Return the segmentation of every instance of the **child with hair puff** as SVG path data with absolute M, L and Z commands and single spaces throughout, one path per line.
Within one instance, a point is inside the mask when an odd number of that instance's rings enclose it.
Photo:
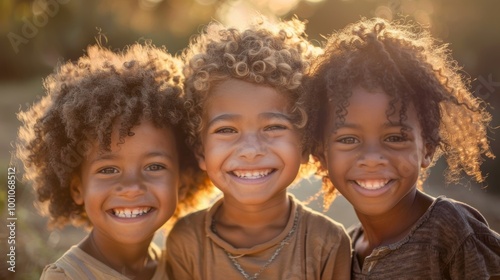
M 173 279 L 349 279 L 351 256 L 350 241 L 342 225 L 306 207 L 287 192 L 287 187 L 297 180 L 300 166 L 308 162 L 310 138 L 304 133 L 307 122 L 306 93 L 301 80 L 308 70 L 310 61 L 319 51 L 308 42 L 304 33 L 304 24 L 296 19 L 273 24 L 260 16 L 248 28 L 228 28 L 218 23 L 210 23 L 203 32 L 193 39 L 183 55 L 184 60 L 185 88 L 187 98 L 189 139 L 200 165 L 224 196 L 208 209 L 190 214 L 177 222 L 167 239 L 167 272 Z
M 352 279 L 486 279 L 500 275 L 500 235 L 491 229 L 481 214 L 469 205 L 442 196 L 435 198 L 426 194 L 420 189 L 429 169 L 440 156 L 445 156 L 448 164 L 446 179 L 450 182 L 457 182 L 461 173 L 465 173 L 480 183 L 485 179 L 479 169 L 484 156 L 492 159 L 487 136 L 487 129 L 491 118 L 485 109 L 484 102 L 472 95 L 456 64 L 450 56 L 447 46 L 438 44 L 427 31 L 407 23 L 391 22 L 376 18 L 362 20 L 332 34 L 329 38 L 323 54 L 315 61 L 308 84 L 317 109 L 314 124 L 310 128 L 316 142 L 313 154 L 320 162 L 328 204 L 336 190 L 341 193 L 353 206 L 361 224 L 349 230 L 354 250 L 352 272 Z
M 197 165 L 196 159 L 184 142 L 185 137 L 182 128 L 185 117 L 183 106 L 182 76 L 180 61 L 165 51 L 146 42 L 133 44 L 120 52 L 113 52 L 99 45 L 88 47 L 87 53 L 75 62 L 66 62 L 44 80 L 46 95 L 26 111 L 19 114 L 22 124 L 19 134 L 18 155 L 25 165 L 25 179 L 34 186 L 41 210 L 50 217 L 49 225 L 60 227 L 70 224 L 89 227 L 91 232 L 78 244 L 72 247 L 56 262 L 45 267 L 40 279 L 166 279 L 164 252 L 152 242 L 154 234 L 168 221 L 173 221 L 179 215 L 194 208 L 203 201 L 201 195 L 209 192 L 211 185 L 206 175 Z

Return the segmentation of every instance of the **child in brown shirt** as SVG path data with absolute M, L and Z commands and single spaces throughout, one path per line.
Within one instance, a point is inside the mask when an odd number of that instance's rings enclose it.
M 492 230 L 478 211 L 467 205 L 444 197 L 434 198 L 422 192 L 419 187 L 428 169 L 441 155 L 445 155 L 449 166 L 447 178 L 453 181 L 463 170 L 479 182 L 484 179 L 479 169 L 483 155 L 492 158 L 486 133 L 490 117 L 482 105 L 482 101 L 472 96 L 458 72 L 445 46 L 438 46 L 427 32 L 413 33 L 412 26 L 386 22 L 380 18 L 355 23 L 330 36 L 324 52 L 316 62 L 309 82 L 312 101 L 316 102 L 318 110 L 315 123 L 311 128 L 318 144 L 313 152 L 320 162 L 325 180 L 324 190 L 331 196 L 336 189 L 352 204 L 361 224 L 351 231 L 354 252 L 352 274 L 353 279 L 486 279 L 500 275 L 500 235 Z
M 169 277 L 176 279 L 348 279 L 350 271 L 350 241 L 343 227 L 325 216 L 304 206 L 292 196 L 287 194 L 287 188 L 296 179 L 301 163 L 307 162 L 309 138 L 303 133 L 307 122 L 305 103 L 307 96 L 301 81 L 316 50 L 306 40 L 302 23 L 297 20 L 272 24 L 265 21 L 258 22 L 246 29 L 227 28 L 217 23 L 210 24 L 204 33 L 196 37 L 185 52 L 186 91 L 188 102 L 190 141 L 197 155 L 200 167 L 206 171 L 216 187 L 222 191 L 223 197 L 209 209 L 185 217 L 176 224 L 167 240 L 167 266 Z

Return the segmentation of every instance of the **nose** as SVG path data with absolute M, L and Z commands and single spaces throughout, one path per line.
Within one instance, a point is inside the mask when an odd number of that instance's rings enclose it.
M 142 178 L 140 172 L 130 172 L 123 176 L 121 181 L 116 188 L 117 195 L 129 198 L 133 198 L 142 195 L 146 192 L 146 187 Z
M 266 150 L 264 140 L 256 133 L 247 133 L 240 136 L 239 143 L 237 151 L 238 156 L 245 159 L 250 160 L 260 156 L 264 155 Z
M 379 143 L 371 143 L 365 142 L 362 150 L 361 148 L 357 161 L 357 167 L 373 167 L 384 166 L 388 164 L 388 160 L 384 154 L 383 149 Z

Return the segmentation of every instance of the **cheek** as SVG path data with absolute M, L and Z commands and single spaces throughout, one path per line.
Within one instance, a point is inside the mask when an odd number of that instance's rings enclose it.
M 417 151 L 410 153 L 401 153 L 396 157 L 394 165 L 396 166 L 401 176 L 406 177 L 411 177 L 418 176 L 419 170 L 420 170 L 421 162 L 423 159 L 421 153 Z
M 334 151 L 331 147 L 327 146 L 324 152 L 324 162 L 325 166 L 329 167 L 332 166 L 333 168 L 333 165 L 335 162 L 347 160 L 347 158 L 345 158 L 345 155 L 340 153 L 339 151 Z

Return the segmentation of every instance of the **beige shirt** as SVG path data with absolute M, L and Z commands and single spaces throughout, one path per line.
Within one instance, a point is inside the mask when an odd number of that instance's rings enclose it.
M 131 280 L 129 278 L 116 271 L 88 254 L 76 246 L 72 246 L 65 254 L 54 263 L 46 266 L 44 269 L 40 278 L 42 280 L 77 279 L 94 279 L 98 280 L 102 279 L 111 280 Z M 152 259 L 157 261 L 157 268 L 153 277 L 152 280 L 168 279 L 166 274 L 165 263 L 165 252 L 160 250 L 159 247 L 152 243 L 149 249 L 150 255 Z
M 223 240 L 211 230 L 212 219 L 214 214 L 221 205 L 221 199 L 209 209 L 190 214 L 177 222 L 167 239 L 167 269 L 170 279 L 236 280 L 245 278 L 228 256 L 227 252 L 235 256 L 238 263 L 245 272 L 251 277 L 266 264 L 280 246 L 281 241 L 285 239 L 293 227 L 297 215 L 296 230 L 274 260 L 267 268 L 262 271 L 258 279 L 284 279 L 291 280 L 298 279 L 302 280 L 319 279 L 350 279 L 351 257 L 350 240 L 343 226 L 327 217 L 304 206 L 290 195 L 292 210 L 288 223 L 280 235 L 265 243 L 249 248 L 236 248 Z

